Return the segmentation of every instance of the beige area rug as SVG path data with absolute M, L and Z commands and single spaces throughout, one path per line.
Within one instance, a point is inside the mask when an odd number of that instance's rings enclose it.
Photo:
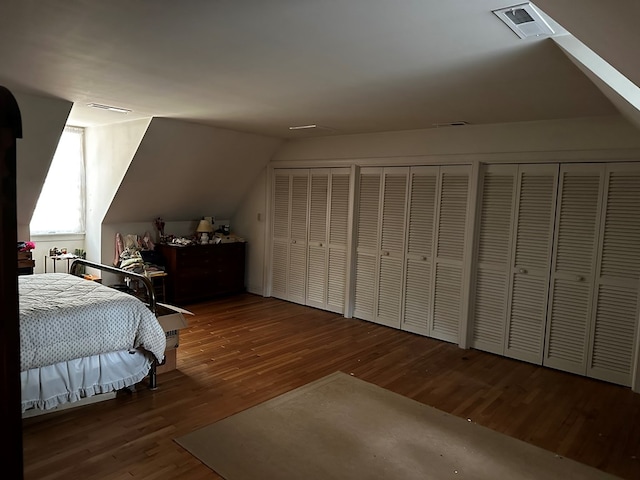
M 538 479 L 584 480 L 617 478 L 600 471 L 438 410 L 338 371 L 326 377 L 176 439 L 179 444 L 227 480 L 285 480 L 346 479 L 371 480 L 454 479 L 513 480 Z

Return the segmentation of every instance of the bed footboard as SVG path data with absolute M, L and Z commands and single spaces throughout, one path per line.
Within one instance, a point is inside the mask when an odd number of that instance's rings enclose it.
M 102 271 L 124 276 L 133 279 L 140 281 L 145 288 L 148 301 L 147 306 L 156 315 L 156 305 L 155 292 L 153 284 L 149 278 L 144 275 L 124 270 L 113 266 L 100 264 L 84 259 L 75 259 L 70 266 L 69 272 L 73 275 L 78 276 L 82 276 L 82 266 L 93 268 Z M 157 389 L 157 375 L 156 368 L 158 364 L 156 359 L 153 360 L 149 374 L 149 383 L 148 387 L 153 390 Z

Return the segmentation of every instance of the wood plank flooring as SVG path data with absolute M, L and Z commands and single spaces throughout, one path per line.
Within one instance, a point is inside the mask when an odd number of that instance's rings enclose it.
M 159 375 L 159 388 L 153 392 L 140 385 L 134 394 L 120 394 L 114 400 L 23 420 L 25 479 L 220 479 L 217 475 L 176 444 L 173 439 L 338 370 L 503 433 L 627 479 L 640 479 L 640 396 L 629 389 L 504 358 L 366 322 L 273 299 L 247 294 L 188 307 L 197 315 L 189 317 L 190 327 L 181 333 L 177 370 Z

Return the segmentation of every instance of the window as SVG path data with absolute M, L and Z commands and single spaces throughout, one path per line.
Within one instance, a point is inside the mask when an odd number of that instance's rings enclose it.
M 85 229 L 84 206 L 84 187 L 85 181 L 84 158 L 84 132 L 82 128 L 66 126 L 62 134 L 47 175 L 30 224 L 31 235 L 64 234 L 84 234 Z

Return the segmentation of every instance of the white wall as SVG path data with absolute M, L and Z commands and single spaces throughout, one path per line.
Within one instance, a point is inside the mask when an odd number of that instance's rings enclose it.
M 427 162 L 446 163 L 465 161 L 480 154 L 491 154 L 496 158 L 523 152 L 594 151 L 605 149 L 634 149 L 640 147 L 640 137 L 637 129 L 621 116 L 588 118 L 487 125 L 474 125 L 358 135 L 332 136 L 291 140 L 284 144 L 275 154 L 272 161 L 345 160 L 355 162 L 381 158 L 384 162 L 387 158 L 418 157 Z
M 85 250 L 85 246 L 84 235 L 45 235 L 41 236 L 32 236 L 31 240 L 35 243 L 36 247 L 32 252 L 32 257 L 35 262 L 34 273 L 45 273 L 45 259 L 46 261 L 46 272 L 52 272 L 54 267 L 53 260 L 44 257 L 49 257 L 49 251 L 54 248 L 62 249 L 66 248 L 68 253 L 73 253 L 77 249 Z M 57 272 L 67 272 L 67 261 L 57 261 L 55 267 Z
M 216 227 L 223 219 L 230 219 L 247 196 L 252 197 L 256 175 L 261 175 L 274 152 L 283 140 L 274 138 L 238 132 L 173 119 L 153 118 L 149 124 L 130 162 L 104 217 L 100 230 L 100 247 L 96 248 L 96 239 L 87 237 L 87 253 L 99 252 L 101 263 L 112 264 L 115 256 L 115 233 L 142 235 L 147 229 L 154 235 L 153 219 L 161 216 L 165 221 L 165 234 L 189 237 L 194 235 L 198 220 L 205 216 L 216 216 Z M 232 222 L 232 232 L 244 235 Z M 105 154 L 101 162 L 109 162 L 109 154 Z M 102 182 L 102 177 L 97 176 L 96 181 Z M 244 230 L 247 220 L 239 229 Z M 114 141 L 121 137 L 114 136 Z
M 264 254 L 266 214 L 267 171 L 265 167 L 255 179 L 231 221 L 232 231 L 247 241 L 246 252 L 245 283 L 248 292 L 264 295 L 263 274 Z
M 105 223 L 121 223 L 151 220 L 159 216 L 168 221 L 183 221 L 199 219 L 204 216 L 231 217 L 247 192 L 254 178 L 265 166 L 282 140 L 265 136 L 250 134 L 165 118 L 153 118 L 105 218 Z
M 456 127 L 343 136 L 332 136 L 290 140 L 283 144 L 273 157 L 270 167 L 305 167 L 378 164 L 387 165 L 469 163 L 475 161 L 487 162 L 548 161 L 596 161 L 603 158 L 640 160 L 640 135 L 638 130 L 621 116 L 550 121 Z M 268 190 L 266 183 L 256 185 L 249 199 L 235 217 L 235 225 L 246 225 L 251 234 L 247 236 L 252 251 L 258 250 L 268 255 L 265 251 L 266 222 L 255 222 L 258 198 L 266 198 Z M 267 286 L 259 283 L 264 274 L 264 264 L 251 260 L 247 277 L 253 280 L 256 292 Z
M 218 221 L 230 217 L 235 211 L 256 174 L 263 169 L 281 140 L 170 119 L 155 118 L 87 129 L 87 224 L 86 247 L 88 259 L 107 264 L 114 262 L 116 233 L 141 235 L 148 230 L 156 237 L 153 219 L 160 216 L 166 221 L 165 232 L 173 235 L 190 237 L 195 233 L 196 221 L 205 216 L 214 216 Z
M 87 259 L 97 262 L 110 259 L 102 259 L 102 222 L 126 172 L 150 123 L 150 119 L 129 122 L 99 127 L 90 127 L 85 130 L 86 195 L 86 239 L 85 248 L 87 252 Z M 112 264 L 108 261 L 103 263 Z
M 148 231 L 156 244 L 159 240 L 157 231 L 155 228 L 152 220 L 149 221 L 113 223 L 106 223 L 101 226 L 101 231 L 102 243 L 100 253 L 100 263 L 113 266 L 116 262 L 115 251 L 115 242 L 117 233 L 121 234 L 123 238 L 127 235 L 134 234 L 142 236 Z M 170 235 L 190 237 L 194 235 L 198 222 L 195 220 L 175 222 L 165 222 L 165 234 Z

